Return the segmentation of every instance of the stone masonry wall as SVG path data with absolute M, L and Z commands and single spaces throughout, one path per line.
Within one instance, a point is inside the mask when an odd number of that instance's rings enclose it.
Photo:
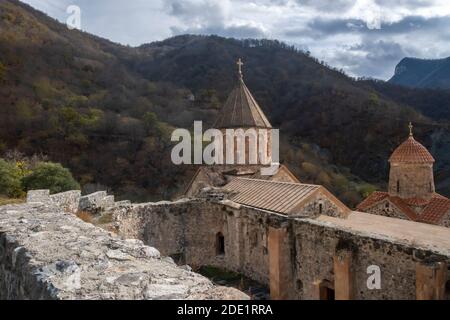
M 31 203 L 18 205 L 0 206 L 0 299 L 231 299 L 247 299 L 246 295 L 234 289 L 214 286 L 209 280 L 195 273 L 176 266 L 172 259 L 161 257 L 159 251 L 144 244 L 141 240 L 133 239 L 122 240 L 113 234 L 78 219 L 74 214 L 66 212 L 52 202 L 45 202 L 46 196 L 38 199 L 30 194 Z
M 429 251 L 371 235 L 356 234 L 350 230 L 344 230 L 313 219 L 293 219 L 268 212 L 237 205 L 228 201 L 216 202 L 192 200 L 180 203 L 148 204 L 136 207 L 118 215 L 118 232 L 125 237 L 138 237 L 148 244 L 157 247 L 164 255 L 177 255 L 180 259 L 180 263 L 194 266 L 211 265 L 242 273 L 269 286 L 271 266 L 270 267 L 268 244 L 269 228 L 285 228 L 287 248 L 284 252 L 290 252 L 278 259 L 281 270 L 276 270 L 281 274 L 280 279 L 287 276 L 289 280 L 281 288 L 284 297 L 294 299 L 318 299 L 317 284 L 321 282 L 335 283 L 334 259 L 338 251 L 344 248 L 351 253 L 350 267 L 352 284 L 351 291 L 354 299 L 415 299 L 416 275 L 416 262 L 429 259 L 441 259 L 447 263 L 450 257 L 437 255 Z M 367 286 L 367 268 L 372 265 L 380 266 L 382 287 L 378 290 L 370 290 Z M 216 250 L 216 236 L 219 232 L 225 237 L 225 255 L 219 255 Z
M 194 266 L 211 265 L 209 266 L 225 267 L 230 270 L 242 272 L 263 283 L 268 284 L 268 272 L 266 226 L 264 219 L 255 215 L 250 215 L 243 213 L 248 209 L 224 204 L 217 204 L 202 200 L 184 200 L 173 203 L 149 204 L 138 205 L 126 211 L 116 211 L 114 217 L 119 234 L 125 238 L 140 238 L 147 244 L 158 248 L 163 255 L 170 255 L 179 263 Z M 216 254 L 216 237 L 219 232 L 225 237 L 225 255 Z
M 417 261 L 431 259 L 441 259 L 450 261 L 449 257 L 442 257 L 431 252 L 367 236 L 360 236 L 348 231 L 339 230 L 318 222 L 296 220 L 293 225 L 295 244 L 293 248 L 295 259 L 295 277 L 294 281 L 300 284 L 302 290 L 295 290 L 294 297 L 300 299 L 314 299 L 316 295 L 314 284 L 324 280 L 334 283 L 333 259 L 338 247 L 344 247 L 353 253 L 351 265 L 353 284 L 354 299 L 366 300 L 373 299 L 415 299 L 415 270 Z M 367 268 L 372 265 L 379 266 L 381 273 L 381 289 L 370 290 L 367 286 Z
M 370 208 L 371 209 L 365 210 L 369 213 L 389 217 L 407 220 L 410 220 L 407 216 L 387 199 L 384 200 Z

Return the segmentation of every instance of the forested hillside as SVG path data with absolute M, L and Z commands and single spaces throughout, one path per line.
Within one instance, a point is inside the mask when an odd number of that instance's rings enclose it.
M 126 47 L 77 31 L 69 31 L 65 26 L 17 1 L 2 0 L 0 7 L 0 154 L 15 148 L 28 155 L 42 154 L 70 168 L 83 188 L 90 191 L 105 186 L 118 195 L 135 200 L 152 200 L 172 197 L 181 191 L 193 172 L 193 168 L 177 167 L 170 163 L 170 134 L 174 127 L 191 127 L 194 120 L 203 120 L 208 124 L 212 124 L 219 108 L 232 88 L 236 77 L 235 61 L 240 56 L 245 62 L 244 70 L 246 83 L 275 127 L 281 128 L 282 142 L 281 159 L 305 182 L 323 184 L 350 205 L 354 205 L 376 185 L 383 188 L 387 179 L 388 157 L 392 150 L 407 137 L 407 121 L 416 123 L 416 138 L 431 148 L 438 162 L 437 182 L 439 191 L 449 196 L 450 138 L 448 130 L 450 107 L 449 93 L 406 88 L 370 81 L 358 81 L 326 66 L 307 54 L 275 41 L 227 39 L 213 36 L 181 36 L 135 48 Z

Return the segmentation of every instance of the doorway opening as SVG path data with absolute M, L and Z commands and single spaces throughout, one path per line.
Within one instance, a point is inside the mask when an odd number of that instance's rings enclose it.
M 322 281 L 319 287 L 320 295 L 320 300 L 335 300 L 335 292 L 334 287 L 330 281 L 326 280 Z
M 220 231 L 216 236 L 216 255 L 224 255 L 225 253 L 225 240 L 223 235 Z

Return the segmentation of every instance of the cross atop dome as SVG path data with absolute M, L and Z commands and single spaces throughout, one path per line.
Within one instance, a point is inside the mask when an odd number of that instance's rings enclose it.
M 244 64 L 241 59 L 240 57 L 236 63 L 238 65 L 238 69 L 239 75 L 241 79 L 243 78 L 242 67 Z
M 410 121 L 408 126 L 409 128 L 409 136 L 412 137 L 413 137 L 413 126 L 411 122 Z

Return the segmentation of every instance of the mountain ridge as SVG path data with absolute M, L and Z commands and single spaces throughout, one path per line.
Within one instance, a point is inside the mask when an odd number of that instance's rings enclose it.
M 395 75 L 388 81 L 391 83 L 402 85 L 410 87 L 421 88 L 450 89 L 450 57 L 439 59 L 423 59 L 410 57 L 406 57 L 399 62 L 395 69 Z

